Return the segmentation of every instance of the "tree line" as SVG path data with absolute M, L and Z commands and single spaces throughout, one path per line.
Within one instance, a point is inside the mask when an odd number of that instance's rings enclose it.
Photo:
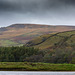
M 56 50 L 53 49 L 49 50 L 51 49 L 47 50 L 49 49 L 45 50 L 42 50 L 36 49 L 33 47 L 28 47 L 23 46 L 19 47 L 0 47 L 0 62 L 38 62 L 53 63 L 70 63 L 75 64 L 75 53 L 74 49 L 67 48 L 61 49 L 63 48 L 54 49 Z

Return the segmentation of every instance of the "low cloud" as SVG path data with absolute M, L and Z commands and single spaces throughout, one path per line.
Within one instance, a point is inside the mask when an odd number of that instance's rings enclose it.
M 75 0 L 0 0 L 0 26 L 5 26 L 10 25 L 16 23 L 31 23 L 42 24 L 57 25 L 75 25 L 75 20 L 74 22 L 75 16 Z

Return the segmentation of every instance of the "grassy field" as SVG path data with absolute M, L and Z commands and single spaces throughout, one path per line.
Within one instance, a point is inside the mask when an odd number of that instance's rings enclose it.
M 57 64 L 43 63 L 35 63 L 21 62 L 0 62 L 0 71 L 75 71 L 75 64 Z
M 11 40 L 0 40 L 0 46 L 6 47 L 13 46 L 23 46 L 23 44 L 20 44 Z

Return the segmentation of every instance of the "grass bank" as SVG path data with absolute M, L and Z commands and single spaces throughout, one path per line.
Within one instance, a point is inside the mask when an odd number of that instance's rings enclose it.
M 21 62 L 0 62 L 0 71 L 75 71 L 75 64 L 57 64 L 43 63 L 35 63 Z

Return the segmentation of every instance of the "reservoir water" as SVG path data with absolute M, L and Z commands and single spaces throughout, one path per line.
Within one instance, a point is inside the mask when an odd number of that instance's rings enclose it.
M 34 72 L 24 71 L 26 72 L 22 71 L 21 72 L 19 71 L 0 71 L 0 75 L 75 75 L 75 72 Z

